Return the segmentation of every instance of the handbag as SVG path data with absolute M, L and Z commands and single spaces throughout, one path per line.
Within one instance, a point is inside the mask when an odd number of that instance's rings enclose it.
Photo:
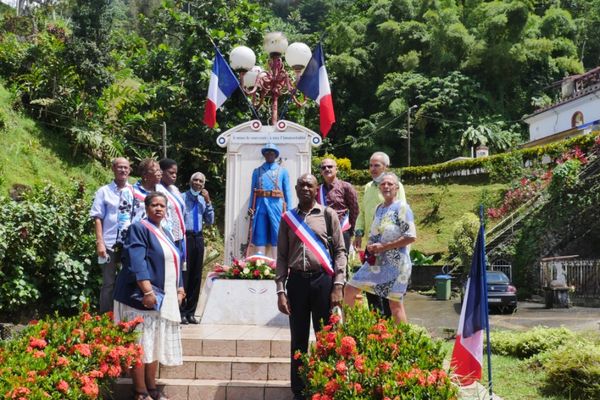
M 144 310 L 150 310 L 144 306 L 143 302 L 144 295 L 142 291 L 136 283 L 130 298 L 132 302 L 132 306 L 137 309 Z M 159 311 L 162 305 L 165 295 L 164 290 L 152 284 L 152 291 L 154 292 L 157 302 L 152 309 Z

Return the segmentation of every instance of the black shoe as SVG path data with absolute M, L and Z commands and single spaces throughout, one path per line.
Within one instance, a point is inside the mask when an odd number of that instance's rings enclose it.
M 293 398 L 293 400 L 307 400 L 305 399 L 307 398 L 302 395 L 295 394 Z
M 185 316 L 182 316 L 181 319 L 181 324 L 184 325 L 188 325 L 189 323 Z
M 197 319 L 196 319 L 194 315 L 188 315 L 187 317 L 187 321 L 191 324 L 197 324 L 199 323 Z

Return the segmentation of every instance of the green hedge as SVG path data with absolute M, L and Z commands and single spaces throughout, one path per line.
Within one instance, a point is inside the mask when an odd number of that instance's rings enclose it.
M 523 165 L 540 166 L 545 155 L 554 160 L 566 151 L 577 146 L 585 152 L 592 146 L 599 133 L 582 135 L 558 142 L 530 148 L 516 150 L 512 152 L 499 154 L 486 157 L 448 162 L 431 165 L 398 168 L 392 170 L 401 177 L 402 181 L 413 183 L 441 178 L 463 177 L 470 175 L 487 174 L 496 181 L 503 182 L 508 182 L 516 176 L 520 175 Z M 371 180 L 369 170 L 350 170 L 348 174 L 348 180 L 354 184 L 359 185 L 365 184 Z M 520 168 L 515 161 L 523 159 Z

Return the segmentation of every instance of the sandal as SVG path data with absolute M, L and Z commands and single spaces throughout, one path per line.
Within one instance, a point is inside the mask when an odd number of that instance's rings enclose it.
M 149 387 L 148 391 L 150 395 L 150 397 L 154 400 L 170 400 L 164 393 L 157 388 L 150 389 Z
M 138 392 L 136 391 L 135 390 L 133 399 L 136 400 L 151 400 L 154 398 L 147 392 Z

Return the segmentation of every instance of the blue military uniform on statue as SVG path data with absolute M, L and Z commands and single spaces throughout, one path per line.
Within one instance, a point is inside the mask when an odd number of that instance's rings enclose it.
M 252 237 L 251 242 L 257 246 L 265 246 L 268 244 L 272 246 L 277 246 L 277 238 L 281 216 L 284 211 L 284 201 L 289 209 L 291 205 L 292 197 L 289 174 L 287 170 L 276 162 L 266 162 L 254 170 L 252 176 L 252 189 L 249 207 L 252 207 L 254 200 L 254 216 L 252 230 Z M 280 152 L 274 144 L 267 144 L 262 150 L 263 156 L 266 151 L 275 151 L 277 158 Z

